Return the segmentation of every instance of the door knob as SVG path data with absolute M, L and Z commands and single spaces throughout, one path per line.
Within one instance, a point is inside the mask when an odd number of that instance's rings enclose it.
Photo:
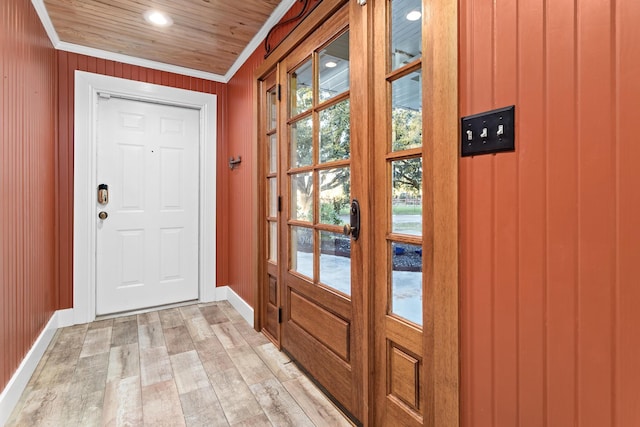
M 108 213 L 104 211 L 100 211 L 102 212 L 99 212 L 98 216 L 101 220 L 105 220 L 108 216 Z
M 343 233 L 348 236 L 351 235 L 354 240 L 358 240 L 360 231 L 360 208 L 359 203 L 357 199 L 353 199 L 350 210 L 350 224 L 345 224 L 343 228 Z

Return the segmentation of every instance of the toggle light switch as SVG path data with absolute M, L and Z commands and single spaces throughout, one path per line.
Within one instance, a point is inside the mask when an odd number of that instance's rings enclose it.
M 503 108 L 494 110 L 461 118 L 461 134 L 460 138 L 461 148 L 461 156 L 469 156 L 515 150 L 515 105 Z M 475 140 L 472 135 L 480 135 Z

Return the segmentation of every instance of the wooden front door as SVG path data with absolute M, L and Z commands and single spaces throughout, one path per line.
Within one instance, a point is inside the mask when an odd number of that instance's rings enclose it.
M 356 1 L 330 11 L 331 0 L 326 0 L 318 7 L 328 12 L 317 16 L 318 29 L 306 33 L 267 68 L 257 71 L 261 101 L 259 143 L 263 169 L 261 214 L 263 267 L 260 272 L 261 328 L 357 420 L 367 425 L 456 425 L 458 417 L 457 349 L 457 77 L 456 40 L 457 16 L 455 0 L 433 3 L 426 0 L 369 0 L 363 7 Z M 343 235 L 343 225 L 351 223 L 350 212 L 354 200 L 360 201 L 360 238 Z
M 359 191 L 350 177 L 358 172 L 357 159 L 353 155 L 351 134 L 350 55 L 350 35 L 348 25 L 348 8 L 344 7 L 287 56 L 280 64 L 280 80 L 282 84 L 281 121 L 282 194 L 284 219 L 281 224 L 282 258 L 286 263 L 283 276 L 282 297 L 282 347 L 355 417 L 359 417 L 357 386 L 360 380 L 360 355 L 358 351 L 362 327 L 353 321 L 359 298 L 354 298 L 354 283 L 359 283 L 362 265 L 354 262 L 360 249 L 356 240 L 343 233 L 343 226 L 349 221 L 350 204 Z

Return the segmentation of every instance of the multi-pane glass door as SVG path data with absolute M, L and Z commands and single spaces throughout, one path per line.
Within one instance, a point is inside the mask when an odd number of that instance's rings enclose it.
M 278 343 L 280 338 L 279 317 L 279 310 L 281 299 L 279 288 L 279 248 L 278 244 L 280 203 L 278 170 L 279 166 L 278 143 L 278 96 L 277 73 L 274 71 L 260 82 L 261 110 L 261 115 L 259 135 L 259 150 L 263 173 L 260 179 L 264 189 L 261 193 L 264 199 L 260 206 L 265 207 L 261 211 L 265 237 L 265 247 L 262 252 L 266 258 L 262 262 L 265 272 L 261 275 L 262 283 L 260 290 L 264 308 L 261 312 L 261 323 L 264 331 L 274 342 Z
M 385 48 L 376 51 L 376 62 L 375 87 L 379 94 L 384 94 L 384 103 L 376 106 L 377 127 L 375 136 L 376 152 L 375 168 L 379 171 L 376 186 L 384 204 L 378 213 L 375 242 L 380 248 L 376 253 L 376 325 L 380 337 L 376 343 L 377 393 L 376 420 L 382 424 L 422 425 L 430 391 L 424 387 L 428 384 L 428 357 L 425 353 L 425 329 L 430 327 L 430 320 L 425 318 L 425 287 L 428 282 L 423 272 L 429 268 L 428 262 L 431 258 L 431 223 L 426 219 L 430 193 L 430 173 L 424 169 L 430 154 L 430 141 L 424 141 L 423 83 L 423 12 L 421 0 L 387 0 L 376 2 L 376 29 L 381 29 L 375 44 Z
M 351 158 L 350 153 L 349 51 L 349 32 L 345 31 L 288 73 L 289 87 L 289 167 L 287 173 L 290 185 L 290 206 L 288 223 L 290 232 L 290 271 L 304 278 L 315 285 L 328 288 L 348 297 L 351 292 L 351 264 L 350 260 L 351 242 L 349 236 L 343 235 L 343 225 L 349 218 Z
M 359 337 L 362 325 L 354 322 L 355 305 L 362 301 L 353 299 L 353 284 L 363 266 L 351 262 L 359 248 L 357 242 L 343 232 L 343 226 L 349 222 L 350 203 L 354 195 L 352 176 L 357 159 L 352 156 L 351 117 L 353 105 L 351 97 L 350 36 L 348 25 L 349 7 L 343 7 L 280 63 L 280 77 L 283 93 L 280 114 L 287 119 L 281 121 L 283 173 L 284 216 L 280 259 L 287 263 L 283 275 L 283 301 L 282 347 L 355 417 L 359 418 L 362 405 L 357 392 L 362 383 L 361 360 Z
M 327 13 L 307 29 L 302 41 L 286 50 L 272 66 L 273 74 L 260 71 L 264 126 L 260 128 L 263 164 L 261 204 L 264 208 L 262 240 L 266 272 L 261 287 L 262 328 L 355 419 L 367 425 L 456 425 L 441 420 L 455 420 L 457 396 L 457 163 L 456 25 L 455 0 L 369 0 L 364 7 L 357 2 L 325 2 Z M 350 207 L 357 198 L 363 211 L 359 239 L 342 233 L 350 220 Z

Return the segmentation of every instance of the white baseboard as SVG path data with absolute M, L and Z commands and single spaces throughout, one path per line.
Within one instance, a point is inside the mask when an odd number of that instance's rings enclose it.
M 55 311 L 41 333 L 0 395 L 0 426 L 4 425 L 8 420 L 14 408 L 21 396 L 36 368 L 59 327 L 67 326 L 73 323 L 73 309 Z
M 77 324 L 74 309 L 57 310 L 51 317 L 49 321 L 0 395 L 0 427 L 6 423 L 52 339 L 57 329 Z M 254 309 L 245 301 L 229 286 L 215 287 L 214 301 L 222 301 L 227 300 L 238 311 L 252 328 L 254 325 Z
M 242 316 L 253 329 L 254 326 L 254 312 L 253 308 L 236 293 L 231 287 L 227 286 L 216 287 L 215 301 L 220 301 L 227 300 Z

